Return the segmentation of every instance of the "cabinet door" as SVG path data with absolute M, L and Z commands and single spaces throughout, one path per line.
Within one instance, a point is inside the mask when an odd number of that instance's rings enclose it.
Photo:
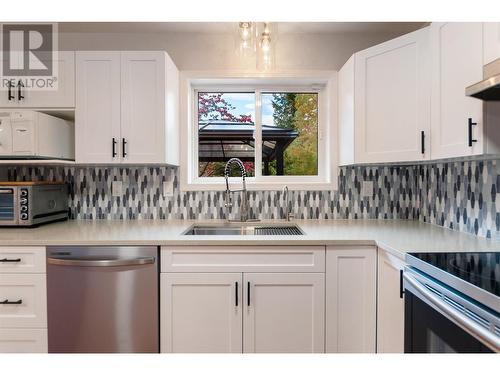
M 340 70 L 338 76 L 338 103 L 339 141 L 339 165 L 347 165 L 355 163 L 355 153 L 354 120 L 354 66 L 355 55 L 353 55 Z
M 81 163 L 115 163 L 120 161 L 119 153 L 120 125 L 120 52 L 76 52 L 76 82 L 77 86 L 76 99 L 77 104 L 75 124 L 76 136 L 75 144 L 76 154 L 76 162 Z M 113 141 L 115 141 L 116 156 L 113 156 Z
M 10 97 L 9 94 L 9 89 L 7 81 L 0 84 L 0 108 L 14 108 L 18 107 L 17 92 L 17 88 L 15 87 L 16 83 L 14 80 L 11 80 L 11 85 L 13 85 L 10 90 Z M 4 64 L 8 64 L 8 60 L 5 58 L 0 59 L 0 65 L 1 63 L 0 69 L 3 69 Z M 9 77 L 5 77 L 6 80 Z
M 57 59 L 57 89 L 49 90 L 34 90 L 27 88 L 22 90 L 24 99 L 19 100 L 19 107 L 42 108 L 68 108 L 75 107 L 75 52 L 71 51 L 59 51 Z M 51 55 L 49 57 L 40 59 L 43 64 L 47 59 L 52 59 Z
M 165 60 L 167 55 L 163 52 L 122 52 L 121 59 L 121 99 L 122 103 L 121 114 L 121 130 L 122 138 L 126 143 L 121 145 L 123 162 L 136 163 L 160 163 L 165 162 L 166 99 L 165 95 L 166 89 L 166 69 Z
M 430 127 L 429 82 L 429 40 L 428 27 L 386 42 L 355 54 L 355 116 L 356 162 L 366 163 L 377 162 L 416 161 L 430 158 L 426 143 L 422 149 L 422 132 L 424 132 L 424 142 L 428 143 Z
M 433 159 L 482 154 L 483 140 L 482 101 L 465 95 L 465 88 L 470 85 L 482 80 L 483 56 L 483 28 L 481 23 L 435 23 L 431 24 L 432 68 L 432 84 L 431 97 L 432 155 Z M 478 141 L 469 146 L 469 117 L 474 123 L 472 137 Z
M 483 25 L 483 33 L 484 47 L 483 60 L 485 65 L 490 63 L 495 60 L 500 58 L 500 22 L 484 22 Z
M 47 299 L 46 278 L 46 274 L 0 274 L 0 301 L 6 301 L 11 302 L 0 304 L 0 328 L 47 328 Z
M 11 121 L 9 117 L 0 118 L 0 155 L 12 155 L 12 130 Z
M 377 331 L 377 353 L 404 353 L 404 301 L 402 293 L 402 281 L 401 272 L 404 266 L 404 262 L 379 248 L 378 253 L 378 268 Z
M 219 353 L 242 353 L 242 273 L 161 273 L 161 295 L 160 299 L 161 307 L 161 351 L 171 353 L 200 353 L 204 352 Z
M 250 273 L 244 275 L 245 302 L 243 322 L 244 353 L 324 353 L 324 273 Z
M 0 247 L 0 273 L 46 273 L 46 256 L 45 247 L 40 247 L 15 246 L 11 247 Z
M 376 251 L 374 247 L 347 248 L 339 247 L 329 247 L 327 251 L 326 278 L 326 351 L 332 353 L 374 353 L 376 342 Z
M 14 328 L 4 329 L 0 328 L 0 353 L 48 353 L 48 340 L 47 329 L 20 329 Z

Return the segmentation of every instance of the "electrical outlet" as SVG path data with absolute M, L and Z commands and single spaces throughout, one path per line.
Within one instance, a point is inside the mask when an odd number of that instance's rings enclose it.
M 121 197 L 122 195 L 122 181 L 113 181 L 112 184 L 112 196 L 115 197 Z
M 164 182 L 163 183 L 163 196 L 167 197 L 168 196 L 173 196 L 173 178 L 172 180 L 168 180 Z
M 363 181 L 362 184 L 362 189 L 361 193 L 362 197 L 371 197 L 373 194 L 373 181 Z

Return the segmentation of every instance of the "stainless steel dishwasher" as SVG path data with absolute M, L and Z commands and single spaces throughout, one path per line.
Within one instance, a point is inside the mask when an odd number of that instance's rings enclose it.
M 158 296 L 159 280 L 158 247 L 47 247 L 48 326 L 48 348 L 50 353 L 159 353 L 159 307 Z

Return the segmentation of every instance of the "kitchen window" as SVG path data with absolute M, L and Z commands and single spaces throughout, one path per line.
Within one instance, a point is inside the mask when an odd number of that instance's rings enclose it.
M 328 128 L 328 91 L 325 85 L 273 85 L 268 82 L 240 85 L 233 79 L 230 85 L 225 82 L 218 84 L 192 84 L 189 97 L 192 112 L 188 124 L 190 128 L 185 139 L 188 144 L 188 169 L 181 169 L 188 174 L 187 183 L 181 179 L 181 186 L 188 190 L 202 190 L 219 189 L 225 187 L 224 168 L 227 161 L 232 158 L 242 159 L 247 172 L 247 186 L 252 190 L 281 189 L 285 184 L 294 189 L 330 189 L 332 158 Z M 235 167 L 231 174 L 233 184 L 239 181 L 240 173 Z

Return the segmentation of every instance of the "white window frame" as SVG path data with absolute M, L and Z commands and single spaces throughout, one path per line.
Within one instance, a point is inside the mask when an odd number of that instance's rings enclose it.
M 292 74 L 280 75 L 276 73 L 268 77 L 246 75 L 199 72 L 181 72 L 181 154 L 180 187 L 182 191 L 205 190 L 225 190 L 225 179 L 221 177 L 198 177 L 198 124 L 197 120 L 198 100 L 198 92 L 255 92 L 256 97 L 255 120 L 255 153 L 255 165 L 262 163 L 261 138 L 261 92 L 297 92 L 318 93 L 318 176 L 262 176 L 261 169 L 255 168 L 255 177 L 247 177 L 246 181 L 248 190 L 281 190 L 285 184 L 292 190 L 333 190 L 337 188 L 337 169 L 338 147 L 333 147 L 333 140 L 337 138 L 337 77 L 336 72 L 296 72 Z M 241 178 L 231 177 L 230 184 L 236 189 L 241 182 Z

